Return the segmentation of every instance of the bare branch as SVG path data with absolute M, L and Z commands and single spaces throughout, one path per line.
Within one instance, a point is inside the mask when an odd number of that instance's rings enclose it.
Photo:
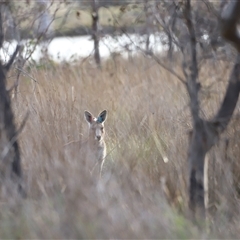
M 213 121 L 218 124 L 218 131 L 223 132 L 227 126 L 232 116 L 238 100 L 240 89 L 240 54 L 239 54 L 236 60 L 230 76 L 228 85 L 225 96 L 222 103 L 220 108 Z
M 36 83 L 38 83 L 37 80 L 30 75 L 25 71 L 24 70 L 17 67 L 14 69 L 16 69 L 21 72 L 27 76 Z
M 206 6 L 209 11 L 216 17 L 219 19 L 219 13 L 215 8 L 213 4 L 213 3 L 208 0 L 202 0 L 202 1 Z
M 165 64 L 158 58 L 153 54 L 151 54 L 151 57 L 162 67 L 168 71 L 177 78 L 178 78 L 178 80 L 186 86 L 186 81 L 178 74 L 172 69 Z
M 4 3 L 0 3 L 0 48 L 2 48 L 3 43 L 4 39 L 3 26 L 2 10 L 2 4 Z
M 160 60 L 160 59 L 156 57 L 153 53 L 149 54 L 149 52 L 143 49 L 134 43 L 134 40 L 133 42 L 131 38 L 123 29 L 122 31 L 129 39 L 134 46 L 143 53 L 148 56 L 151 56 L 157 63 L 168 71 L 173 75 L 179 79 L 177 80 L 180 80 L 185 86 L 186 84 L 186 83 L 184 79 L 172 69 L 165 64 L 161 61 Z
M 197 82 L 198 74 L 197 54 L 196 47 L 196 36 L 195 31 L 192 20 L 192 16 L 191 1 L 187 0 L 184 13 L 186 22 L 186 25 L 188 29 L 190 37 L 190 50 L 191 54 L 190 73 L 187 77 L 188 79 L 187 83 L 187 87 L 191 101 L 190 100 L 190 104 L 193 120 L 195 124 L 196 124 L 202 121 L 201 120 L 199 116 L 199 111 L 200 105 L 199 107 L 198 93 L 199 87 Z
M 20 49 L 20 45 L 17 45 L 16 49 L 15 50 L 7 64 L 3 66 L 4 69 L 7 73 L 9 71 L 18 53 Z
M 223 132 L 227 126 L 232 116 L 238 100 L 240 89 L 240 55 L 238 54 L 236 61 L 229 79 L 229 81 L 225 96 L 222 103 L 220 108 L 213 121 L 217 123 L 218 131 Z M 237 25 L 240 18 L 240 1 L 230 1 L 230 3 L 223 9 L 221 17 L 222 36 L 227 40 L 232 43 L 232 44 L 237 50 L 240 53 L 240 40 L 240 36 L 238 32 Z
M 94 56 L 96 63 L 99 68 L 101 68 L 101 59 L 99 49 L 99 15 L 98 10 L 99 12 L 99 7 L 98 0 L 92 0 L 91 5 L 92 3 L 92 36 L 94 43 Z
M 221 26 L 222 36 L 227 40 L 236 48 L 239 53 L 240 51 L 240 36 L 238 32 L 237 25 L 237 24 L 240 18 L 240 1 L 236 1 L 232 0 L 234 1 L 230 1 L 228 5 L 224 8 L 222 13 L 221 16 Z

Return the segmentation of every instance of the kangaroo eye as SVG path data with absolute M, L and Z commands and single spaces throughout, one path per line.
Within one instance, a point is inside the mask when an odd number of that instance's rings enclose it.
M 103 129 L 105 128 L 101 127 L 101 131 L 103 131 Z

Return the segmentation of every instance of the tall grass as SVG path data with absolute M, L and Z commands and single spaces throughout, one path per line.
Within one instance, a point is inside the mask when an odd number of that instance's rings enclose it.
M 237 163 L 238 145 L 237 135 L 239 127 L 237 121 L 233 121 L 223 139 L 228 138 L 231 143 L 226 147 L 224 139 L 210 152 L 210 202 L 211 206 L 210 227 L 207 231 L 196 228 L 187 217 L 187 182 L 188 174 L 187 163 L 188 131 L 191 127 L 191 121 L 188 109 L 188 97 L 183 85 L 168 72 L 160 67 L 152 59 L 137 57 L 133 61 L 120 58 L 106 61 L 101 72 L 88 62 L 73 66 L 65 64 L 55 66 L 48 63 L 39 67 L 29 67 L 29 73 L 38 83 L 22 75 L 18 96 L 12 103 L 17 125 L 21 123 L 26 111 L 30 111 L 30 115 L 24 130 L 19 137 L 24 175 L 24 179 L 28 195 L 28 199 L 8 198 L 2 201 L 2 210 L 0 214 L 0 238 L 43 238 L 47 239 L 74 238 L 119 238 L 123 239 L 156 238 L 228 238 L 240 236 L 239 219 L 237 215 L 238 203 L 236 182 L 240 169 Z M 95 114 L 106 108 L 109 113 L 106 123 L 106 141 L 108 152 L 103 171 L 103 176 L 100 181 L 86 169 L 80 148 L 87 137 L 87 126 L 83 116 L 84 110 L 88 110 Z M 213 78 L 224 78 L 226 63 L 219 63 L 216 67 L 212 64 L 205 65 L 202 75 L 203 90 L 201 97 L 205 116 L 211 116 L 219 104 L 226 81 L 214 92 L 219 83 L 211 84 Z M 177 65 L 172 67 L 181 73 Z

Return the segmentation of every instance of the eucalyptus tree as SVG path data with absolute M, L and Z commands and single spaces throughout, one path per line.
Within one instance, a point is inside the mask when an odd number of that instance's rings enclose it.
M 185 0 L 180 2 L 176 1 L 158 1 L 157 6 L 158 10 L 155 19 L 168 38 L 169 52 L 174 50 L 169 46 L 174 46 L 181 55 L 182 68 L 184 77 L 180 76 L 174 69 L 153 55 L 152 56 L 159 64 L 167 69 L 179 79 L 185 86 L 189 96 L 189 104 L 192 122 L 192 129 L 189 135 L 188 163 L 189 177 L 188 175 L 189 197 L 189 206 L 195 216 L 205 217 L 205 213 L 207 201 L 207 166 L 206 155 L 209 151 L 219 140 L 222 134 L 226 129 L 233 115 L 238 100 L 240 89 L 240 38 L 238 30 L 238 26 L 240 17 L 240 1 L 234 1 L 226 2 L 224 1 L 213 3 L 209 1 L 197 1 Z M 220 51 L 224 47 L 231 50 L 226 44 L 228 41 L 235 49 L 236 58 L 228 80 L 228 85 L 223 99 L 213 118 L 207 119 L 202 115 L 201 106 L 199 95 L 201 91 L 201 84 L 199 77 L 201 64 L 206 60 L 213 58 L 215 53 Z M 235 56 L 232 53 L 231 57 Z

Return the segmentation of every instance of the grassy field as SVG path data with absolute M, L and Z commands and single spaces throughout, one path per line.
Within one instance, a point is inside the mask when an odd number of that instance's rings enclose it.
M 193 224 L 188 216 L 187 199 L 187 138 L 191 123 L 188 107 L 188 97 L 183 85 L 168 72 L 156 64 L 153 60 L 139 56 L 132 61 L 119 58 L 105 62 L 101 71 L 88 61 L 75 66 L 64 65 L 52 65 L 46 61 L 41 67 L 29 66 L 29 74 L 38 81 L 35 83 L 26 76 L 22 76 L 18 97 L 12 101 L 17 125 L 21 123 L 26 111 L 30 111 L 30 116 L 24 130 L 19 137 L 21 149 L 25 183 L 29 198 L 24 200 L 9 197 L 4 191 L 1 192 L 0 239 L 49 239 L 90 238 L 153 239 L 222 238 L 226 239 L 239 237 L 240 232 L 238 211 L 237 180 L 240 171 L 238 161 L 239 151 L 237 146 L 238 141 L 239 124 L 236 117 L 218 145 L 210 152 L 209 185 L 211 190 L 209 223 L 206 228 L 200 229 Z M 106 141 L 108 152 L 102 179 L 99 181 L 86 170 L 80 149 L 81 144 L 87 137 L 87 124 L 84 120 L 84 109 L 96 114 L 106 108 L 109 113 L 106 123 Z M 225 62 L 207 63 L 200 72 L 203 84 L 202 100 L 203 114 L 210 116 L 215 112 L 223 94 L 229 68 Z M 231 142 L 226 150 L 224 143 L 227 137 Z M 77 147 L 67 143 L 79 140 Z M 182 74 L 176 63 L 175 70 Z M 11 85 L 12 78 L 8 78 Z

